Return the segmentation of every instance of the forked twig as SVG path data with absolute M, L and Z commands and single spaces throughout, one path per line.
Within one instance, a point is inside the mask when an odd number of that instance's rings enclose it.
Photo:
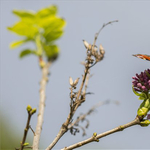
M 78 84 L 78 79 L 80 78 L 77 79 L 73 82 L 72 78 L 70 78 L 71 91 L 71 95 L 70 112 L 66 120 L 62 125 L 56 137 L 53 141 L 46 149 L 47 150 L 51 150 L 63 135 L 68 131 L 68 127 L 70 124 L 75 113 L 78 108 L 85 100 L 85 94 L 83 90 L 85 83 L 86 80 L 88 76 L 90 70 L 97 62 L 101 61 L 104 57 L 104 50 L 101 45 L 100 47 L 100 51 L 97 51 L 96 47 L 95 49 L 95 44 L 98 36 L 101 30 L 107 25 L 118 21 L 115 21 L 117 20 L 109 22 L 108 23 L 102 26 L 102 27 L 95 36 L 94 40 L 94 44 L 92 45 L 88 44 L 85 40 L 84 43 L 84 44 L 87 50 L 87 56 L 85 60 L 85 64 L 84 75 L 83 73 L 81 84 L 79 89 L 78 92 L 72 92 L 72 90 L 76 89 L 76 85 Z M 87 88 L 86 86 L 85 89 Z
M 77 119 L 68 126 L 68 130 L 69 129 L 76 125 L 82 120 L 83 120 L 89 115 L 97 109 L 95 108 L 97 108 L 103 105 L 108 104 L 111 102 L 116 103 L 114 104 L 119 104 L 119 102 L 118 101 L 104 100 L 106 101 L 101 101 L 99 102 L 95 105 L 90 108 L 87 112 L 88 113 L 82 114 L 81 115 L 77 117 Z
M 93 136 L 85 140 L 69 146 L 62 149 L 60 150 L 72 150 L 74 149 L 82 146 L 92 142 L 99 142 L 99 139 L 114 133 L 120 131 L 122 131 L 127 128 L 132 126 L 140 124 L 140 123 L 143 118 L 140 118 L 138 115 L 134 120 L 128 123 L 117 127 L 113 129 L 97 135 L 96 133 L 93 133 Z

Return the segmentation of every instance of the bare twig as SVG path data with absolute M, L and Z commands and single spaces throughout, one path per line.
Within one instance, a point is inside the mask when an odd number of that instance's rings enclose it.
M 73 94 L 73 88 L 76 89 L 76 84 L 72 80 L 72 78 L 70 78 L 71 91 L 71 95 L 70 112 L 66 120 L 62 125 L 60 130 L 56 137 L 53 141 L 46 149 L 47 150 L 51 150 L 63 135 L 68 131 L 68 127 L 71 122 L 74 115 L 79 106 L 85 101 L 85 94 L 83 90 L 84 85 L 89 73 L 91 67 L 93 67 L 97 62 L 101 61 L 104 57 L 104 48 L 103 50 L 101 45 L 100 49 L 98 53 L 95 43 L 100 32 L 107 24 L 110 24 L 117 21 L 112 21 L 103 26 L 100 30 L 95 36 L 94 40 L 94 44 L 93 45 L 89 44 L 84 40 L 83 41 L 85 46 L 87 50 L 87 56 L 85 61 L 85 65 L 84 76 L 83 74 L 82 79 L 80 87 L 77 93 L 76 91 L 76 94 Z M 87 85 L 84 86 L 86 86 L 85 89 L 87 88 Z
M 38 119 L 36 127 L 35 135 L 33 141 L 33 150 L 38 150 L 39 142 L 42 128 L 43 120 L 45 106 L 45 102 L 46 94 L 45 95 L 46 89 L 46 85 L 48 81 L 49 68 L 51 64 L 51 62 L 46 62 L 48 63 L 43 66 L 42 66 L 41 70 L 42 68 L 42 78 L 40 84 L 40 95 L 39 108 Z
M 81 104 L 79 101 L 80 94 L 81 94 L 84 83 L 87 75 L 88 71 L 89 68 L 86 68 L 85 70 L 85 74 L 83 76 L 82 81 L 78 94 L 74 103 L 73 104 L 73 109 L 71 105 L 70 110 L 70 112 L 67 118 L 67 119 L 63 124 L 59 132 L 53 141 L 46 149 L 47 150 L 51 150 L 59 140 L 68 130 L 68 125 L 69 125 L 72 118 L 79 105 Z
M 93 48 L 95 44 L 98 37 L 98 36 L 102 30 L 102 29 L 108 25 L 119 21 L 117 20 L 113 20 L 115 21 L 111 21 L 105 24 L 103 24 L 103 25 L 100 29 L 95 35 L 95 38 L 93 44 Z
M 30 121 L 32 116 L 36 111 L 35 107 L 33 110 L 32 108 L 29 104 L 27 107 L 28 117 L 25 129 L 24 128 L 24 133 L 23 138 L 21 142 L 21 146 L 20 146 L 19 150 L 23 150 L 25 146 L 26 149 L 28 144 L 29 143 L 25 143 L 27 136 L 30 126 Z
M 72 128 L 73 126 L 77 124 L 82 120 L 83 120 L 89 115 L 97 109 L 95 108 L 97 108 L 105 104 L 107 104 L 111 102 L 114 102 L 116 104 L 119 102 L 117 101 L 103 100 L 105 101 L 101 101 L 89 109 L 87 113 L 83 114 L 81 114 L 81 115 L 77 117 L 77 119 L 68 126 L 68 129 Z
M 30 121 L 31 117 L 30 113 L 28 113 L 28 117 L 26 127 L 24 130 L 23 141 L 22 139 L 20 150 L 23 150 L 25 141 L 26 141 L 27 135 L 29 128 Z
M 88 86 L 89 78 L 93 76 L 91 75 L 90 74 L 90 70 L 89 73 L 86 79 L 84 89 L 83 91 L 83 95 L 86 95 L 86 93 Z
M 35 133 L 30 124 L 29 127 L 33 133 L 35 137 Z
M 117 127 L 113 129 L 97 135 L 98 134 L 94 133 L 93 136 L 85 140 L 72 145 L 64 148 L 60 150 L 72 150 L 74 149 L 82 146 L 92 142 L 99 142 L 99 139 L 114 133 L 120 131 L 121 131 L 129 127 L 140 124 L 140 122 L 144 119 L 141 117 L 137 116 L 134 120 L 128 123 Z

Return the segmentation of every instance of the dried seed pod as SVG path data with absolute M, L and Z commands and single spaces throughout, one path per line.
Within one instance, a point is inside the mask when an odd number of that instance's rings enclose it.
M 104 48 L 103 48 L 101 44 L 100 43 L 99 50 L 102 55 L 106 54 L 105 53 Z
M 93 48 L 93 44 L 92 46 L 92 51 L 94 54 L 97 50 L 98 49 L 96 45 L 95 44 Z
M 75 87 L 77 85 L 80 78 L 77 78 L 74 82 L 75 83 L 73 83 Z
M 89 45 L 90 45 L 87 41 L 83 40 L 84 45 L 86 49 L 89 49 Z
M 70 85 L 73 86 L 73 80 L 70 76 L 69 81 Z

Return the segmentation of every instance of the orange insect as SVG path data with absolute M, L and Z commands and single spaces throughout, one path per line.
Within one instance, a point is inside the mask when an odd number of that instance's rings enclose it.
M 143 59 L 149 61 L 150 61 L 150 55 L 142 54 L 134 54 L 133 56 L 137 57 L 138 58 Z

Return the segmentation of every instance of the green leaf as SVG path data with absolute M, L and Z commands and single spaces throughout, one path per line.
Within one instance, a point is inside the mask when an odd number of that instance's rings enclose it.
M 40 19 L 41 20 L 37 22 L 38 26 L 43 28 L 47 31 L 52 30 L 56 30 L 61 29 L 65 26 L 66 22 L 63 18 L 55 17 L 57 16 L 53 16 L 51 17 L 47 17 Z
M 57 45 L 53 45 L 47 46 L 49 45 L 44 45 L 44 48 L 45 54 L 49 60 L 54 60 L 58 57 L 59 51 L 59 49 Z
M 12 49 L 17 47 L 24 43 L 28 42 L 30 40 L 28 39 L 24 39 L 26 40 L 21 40 L 15 41 L 10 43 L 10 48 Z
M 135 91 L 133 86 L 132 85 L 132 89 L 135 95 L 139 96 L 139 100 L 143 100 L 147 99 L 147 95 L 144 93 L 143 92 L 139 93 Z
M 63 35 L 63 31 L 62 30 L 58 30 L 56 31 L 52 31 L 45 35 L 42 35 L 45 37 L 46 41 L 47 42 L 51 42 L 59 38 Z
M 140 93 L 139 100 L 143 100 L 147 99 L 147 95 L 144 93 Z
M 22 58 L 28 55 L 32 54 L 37 55 L 37 52 L 33 50 L 28 49 L 24 49 L 26 50 L 21 51 L 20 56 L 20 58 Z
M 33 39 L 34 37 L 38 32 L 38 27 L 29 23 L 30 22 L 19 21 L 21 22 L 18 22 L 14 25 L 12 27 L 8 27 L 7 29 L 13 32 L 14 32 L 19 35 L 29 37 L 27 38 Z
M 35 16 L 35 12 L 33 11 L 19 10 L 13 10 L 13 14 L 17 15 L 18 17 L 23 18 L 27 17 L 28 18 L 32 18 L 32 20 Z
M 57 6 L 53 5 L 51 6 L 50 6 L 46 8 L 44 8 L 38 11 L 36 15 L 36 16 L 41 18 L 49 16 L 56 15 L 57 13 Z
M 150 109 L 150 100 L 148 99 L 147 99 L 143 101 L 140 106 L 137 113 L 138 113 L 139 116 L 146 116 L 148 112 Z

